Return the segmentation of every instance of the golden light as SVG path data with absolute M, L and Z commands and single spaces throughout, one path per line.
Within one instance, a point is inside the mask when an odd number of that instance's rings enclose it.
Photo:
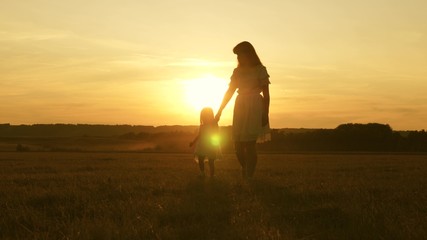
M 220 136 L 217 134 L 213 135 L 212 134 L 210 141 L 211 139 L 211 144 L 214 146 L 220 146 Z
M 205 107 L 211 107 L 215 111 L 217 110 L 221 103 L 224 94 L 228 87 L 228 81 L 224 79 L 217 77 L 213 75 L 205 75 L 205 76 L 198 78 L 184 81 L 183 84 L 184 86 L 185 96 L 187 104 L 193 108 L 193 110 L 198 111 Z

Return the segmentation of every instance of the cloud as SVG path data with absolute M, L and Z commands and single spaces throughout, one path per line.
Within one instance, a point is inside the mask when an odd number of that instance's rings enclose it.
M 168 66 L 172 66 L 191 67 L 231 67 L 235 65 L 235 62 L 217 61 L 212 61 L 203 59 L 191 58 L 181 58 L 183 59 L 178 59 L 178 61 L 172 62 L 165 64 Z
M 42 28 L 40 31 L 8 31 L 4 31 L 0 34 L 2 46 L 0 52 L 3 57 L 0 60 L 0 72 L 4 81 L 27 82 L 36 81 L 40 84 L 48 83 L 52 81 L 78 82 L 121 81 L 136 81 L 151 80 L 159 76 L 165 77 L 161 71 L 165 64 L 165 58 L 159 55 L 144 53 L 141 46 L 132 43 L 110 39 L 104 39 L 82 36 L 73 33 Z M 156 73 L 154 68 L 158 68 Z

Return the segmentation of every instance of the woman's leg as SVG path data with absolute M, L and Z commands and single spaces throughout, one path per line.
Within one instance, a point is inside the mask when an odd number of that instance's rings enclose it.
M 246 147 L 247 159 L 246 157 L 247 171 L 248 177 L 253 177 L 255 170 L 257 162 L 256 142 L 257 141 L 246 142 Z
M 198 156 L 198 158 L 199 168 L 202 175 L 204 175 L 204 162 L 205 156 Z
M 210 172 L 210 176 L 213 177 L 214 177 L 215 170 L 214 169 L 214 159 L 209 159 Z
M 237 158 L 239 162 L 242 167 L 242 176 L 245 177 L 246 177 L 247 173 L 246 166 L 246 155 L 245 144 L 244 142 L 240 142 L 236 141 L 235 144 L 235 149 Z

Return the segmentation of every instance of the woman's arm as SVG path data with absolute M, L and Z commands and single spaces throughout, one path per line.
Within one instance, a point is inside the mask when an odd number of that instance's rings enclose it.
M 215 116 L 216 121 L 219 121 L 220 118 L 223 110 L 228 103 L 232 97 L 236 89 L 236 87 L 232 87 L 230 86 L 224 95 L 221 105 L 216 115 Z
M 262 90 L 263 98 L 263 109 L 262 124 L 263 126 L 267 125 L 269 121 L 268 117 L 269 113 L 270 97 L 269 89 L 269 85 L 268 84 L 264 86 Z

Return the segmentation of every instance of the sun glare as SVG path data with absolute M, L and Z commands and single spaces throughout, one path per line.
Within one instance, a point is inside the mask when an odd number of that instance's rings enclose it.
M 198 111 L 205 107 L 212 107 L 215 112 L 220 105 L 224 94 L 228 87 L 228 83 L 227 80 L 211 75 L 207 75 L 202 77 L 185 81 L 183 82 L 185 91 L 186 100 L 189 105 L 192 106 L 193 110 Z

